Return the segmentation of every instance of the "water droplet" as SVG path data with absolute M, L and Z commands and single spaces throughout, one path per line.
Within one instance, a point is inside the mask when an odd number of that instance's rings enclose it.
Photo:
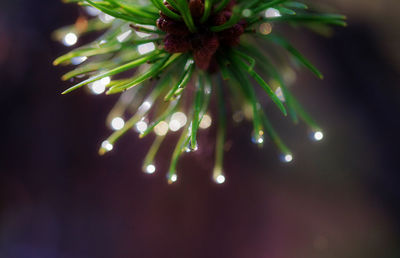
M 163 121 L 160 122 L 160 123 L 155 126 L 154 130 L 155 134 L 159 136 L 163 136 L 167 134 L 169 129 L 169 126 L 167 122 Z
M 111 124 L 111 128 L 114 130 L 120 130 L 124 127 L 125 123 L 124 119 L 120 117 L 116 117 L 112 119 Z
M 92 92 L 94 94 L 98 95 L 104 93 L 105 90 L 107 85 L 111 82 L 111 78 L 109 77 L 105 77 L 88 85 L 88 86 Z
M 191 144 L 191 142 L 190 140 L 188 144 L 185 148 L 185 152 L 189 153 L 190 152 L 194 152 L 198 150 L 198 145 L 196 142 L 196 146 L 193 148 Z
M 222 174 L 218 175 L 215 179 L 215 182 L 218 184 L 222 184 L 224 183 L 226 179 L 224 175 Z
M 115 18 L 114 17 L 109 15 L 102 12 L 99 15 L 99 19 L 104 23 L 108 23 L 112 22 Z
M 205 114 L 202 119 L 199 125 L 200 128 L 202 129 L 206 129 L 210 127 L 212 123 L 212 118 L 207 114 Z
M 133 31 L 130 30 L 126 31 L 119 35 L 117 37 L 118 42 L 122 43 L 123 42 L 127 39 L 132 32 Z
M 172 174 L 169 179 L 169 181 L 168 179 L 169 184 L 175 183 L 177 180 L 178 179 L 177 174 Z
M 323 140 L 324 136 L 323 132 L 321 131 L 315 131 L 314 133 L 313 131 L 312 138 L 314 141 L 319 141 Z
M 139 45 L 138 46 L 137 48 L 139 53 L 143 55 L 153 51 L 157 48 L 156 47 L 154 43 L 150 42 L 151 43 L 147 43 Z
M 194 147 L 190 146 L 191 151 L 194 152 L 198 150 L 198 145 L 196 142 L 196 145 Z
M 259 27 L 259 32 L 264 35 L 267 35 L 271 33 L 273 28 L 272 29 L 272 25 L 269 23 L 268 23 L 264 22 L 266 23 L 261 23 Z
M 260 130 L 259 132 L 254 134 L 252 138 L 252 142 L 256 144 L 262 145 L 264 142 L 264 132 Z
M 142 120 L 138 122 L 135 127 L 136 129 L 139 133 L 143 133 L 147 130 L 148 126 L 147 122 L 143 120 Z
M 285 154 L 281 155 L 281 158 L 282 162 L 289 163 L 293 161 L 293 158 L 292 154 Z
M 187 118 L 185 114 L 181 112 L 175 112 L 171 117 L 171 119 L 169 125 L 169 129 L 174 132 L 177 131 L 184 126 L 187 122 Z
M 141 38 L 145 38 L 150 36 L 152 35 L 148 33 L 135 30 L 136 35 Z M 149 25 L 141 25 L 141 27 L 146 28 L 151 30 L 155 30 L 155 26 Z
M 285 102 L 286 100 L 281 87 L 279 87 L 275 90 L 275 94 L 279 99 L 280 101 Z
M 138 109 L 141 112 L 146 112 L 151 108 L 152 104 L 150 101 L 146 101 L 142 103 Z
M 156 170 L 156 169 L 155 165 L 151 164 L 150 164 L 145 167 L 145 171 L 144 172 L 148 174 L 153 174 Z
M 107 141 L 103 141 L 101 145 L 102 148 L 108 152 L 112 150 L 113 148 L 113 146 L 109 141 L 105 140 Z
M 274 8 L 268 8 L 265 12 L 265 17 L 267 18 L 280 17 L 281 15 L 280 11 Z
M 71 59 L 71 64 L 76 65 L 78 65 L 86 61 L 87 59 L 87 57 L 86 56 L 83 56 L 79 57 L 75 57 Z
M 102 12 L 96 8 L 95 8 L 91 6 L 86 6 L 88 7 L 85 7 L 86 12 L 91 16 L 96 16 L 100 14 Z
M 63 44 L 66 46 L 72 46 L 76 44 L 78 40 L 78 37 L 75 33 L 71 32 L 69 33 L 68 33 L 64 36 L 63 40 Z

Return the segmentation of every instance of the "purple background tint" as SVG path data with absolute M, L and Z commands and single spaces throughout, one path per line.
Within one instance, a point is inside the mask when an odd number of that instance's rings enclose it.
M 350 257 L 399 257 L 399 166 L 398 157 L 399 129 L 399 61 L 398 56 L 399 34 L 398 3 L 387 0 L 372 4 L 338 1 L 338 6 L 351 17 L 349 28 L 338 29 L 334 39 L 325 39 L 308 33 L 295 35 L 297 45 L 324 72 L 326 79 L 321 82 L 305 71 L 300 73 L 294 92 L 326 130 L 326 139 L 320 144 L 309 142 L 305 125 L 292 126 L 287 120 L 282 119 L 274 107 L 268 106 L 269 114 L 274 118 L 275 124 L 295 154 L 295 163 L 288 165 L 280 163 L 274 146 L 269 142 L 263 151 L 251 144 L 248 136 L 251 130 L 248 124 L 230 128 L 228 138 L 233 144 L 225 159 L 227 183 L 218 187 L 210 181 L 213 130 L 202 133 L 199 153 L 185 156 L 179 164 L 179 184 L 167 187 L 164 175 L 175 136 L 163 148 L 157 165 L 164 170 L 153 176 L 141 173 L 141 162 L 152 139 L 138 140 L 134 133 L 129 133 L 110 155 L 99 157 L 97 151 L 100 141 L 110 133 L 104 123 L 108 111 L 115 101 L 115 97 L 91 96 L 82 91 L 65 96 L 59 93 L 71 84 L 61 82 L 60 77 L 68 68 L 53 67 L 50 63 L 67 49 L 50 38 L 51 32 L 61 26 L 73 23 L 79 11 L 74 5 L 64 5 L 57 1 L 5 0 L 0 5 L 0 82 L 1 87 L 0 210 L 0 258 L 12 258 L 211 257 L 293 258 Z

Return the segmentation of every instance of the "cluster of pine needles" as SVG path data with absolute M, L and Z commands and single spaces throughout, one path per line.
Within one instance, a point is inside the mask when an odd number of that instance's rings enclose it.
M 290 64 L 307 68 L 319 78 L 323 77 L 320 71 L 297 50 L 287 39 L 275 32 L 277 26 L 302 27 L 321 32 L 328 31 L 331 25 L 345 26 L 345 16 L 333 14 L 320 14 L 301 2 L 286 0 L 199 0 L 203 9 L 197 21 L 190 8 L 193 0 L 81 0 L 65 0 L 65 2 L 78 4 L 89 10 L 95 17 L 86 14 L 79 18 L 75 24 L 56 31 L 54 35 L 68 45 L 73 45 L 80 36 L 87 33 L 102 32 L 101 36 L 94 41 L 73 50 L 55 60 L 54 65 L 77 65 L 74 69 L 63 76 L 63 80 L 85 79 L 63 92 L 65 94 L 85 86 L 93 87 L 102 83 L 106 94 L 123 93 L 110 114 L 109 119 L 129 117 L 126 121 L 122 120 L 110 137 L 101 144 L 100 155 L 112 150 L 119 138 L 132 129 L 138 130 L 141 138 L 155 132 L 155 139 L 144 161 L 143 168 L 147 173 L 153 173 L 155 169 L 155 157 L 167 133 L 171 131 L 170 124 L 178 122 L 173 131 L 180 131 L 181 135 L 171 156 L 171 160 L 167 177 L 170 184 L 178 180 L 177 167 L 178 160 L 185 152 L 198 150 L 197 136 L 205 117 L 210 121 L 210 104 L 214 102 L 217 111 L 214 118 L 217 125 L 216 133 L 214 171 L 212 176 L 216 183 L 224 183 L 223 159 L 226 136 L 228 111 L 245 114 L 252 124 L 253 130 L 252 140 L 259 145 L 263 144 L 265 135 L 269 137 L 276 145 L 285 162 L 289 162 L 292 158 L 291 152 L 274 129 L 261 104 L 264 96 L 268 97 L 284 116 L 288 115 L 296 124 L 300 119 L 307 124 L 318 139 L 322 138 L 321 130 L 292 94 L 281 71 Z M 157 23 L 161 16 L 170 21 L 171 24 L 184 24 L 191 34 L 201 33 L 212 33 L 227 32 L 239 23 L 243 24 L 239 42 L 230 46 L 221 46 L 212 54 L 215 70 L 199 69 L 192 51 L 182 52 L 168 52 L 165 47 L 168 32 L 160 29 Z M 222 24 L 213 25 L 208 21 L 228 8 L 230 13 Z M 182 116 L 175 122 L 177 113 Z M 261 91 L 265 92 L 265 96 L 259 95 Z

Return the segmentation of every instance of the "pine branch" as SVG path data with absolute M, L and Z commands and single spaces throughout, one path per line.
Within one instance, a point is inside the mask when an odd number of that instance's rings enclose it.
M 331 26 L 346 26 L 346 16 L 333 14 L 322 14 L 299 1 L 281 0 L 224 0 L 220 1 L 206 0 L 151 0 L 147 2 L 116 0 L 63 0 L 68 3 L 74 3 L 86 8 L 96 8 L 99 12 L 98 17 L 80 17 L 75 24 L 56 31 L 53 37 L 68 46 L 78 44 L 82 35 L 103 31 L 103 35 L 93 42 L 79 47 L 56 59 L 53 65 L 77 65 L 71 71 L 62 76 L 63 80 L 76 79 L 80 81 L 62 93 L 66 94 L 83 87 L 88 87 L 96 94 L 121 94 L 121 98 L 111 112 L 108 119 L 114 131 L 101 145 L 99 153 L 104 154 L 112 150 L 119 139 L 133 128 L 137 130 L 141 138 L 153 133 L 156 137 L 143 163 L 143 171 L 152 175 L 156 170 L 156 156 L 167 135 L 181 130 L 181 135 L 171 156 L 170 168 L 167 177 L 170 184 L 178 180 L 178 159 L 188 151 L 196 151 L 198 146 L 198 136 L 213 123 L 208 113 L 212 96 L 216 94 L 217 124 L 213 178 L 217 184 L 224 183 L 223 158 L 228 119 L 227 104 L 231 103 L 233 112 L 243 112 L 253 125 L 253 141 L 262 147 L 265 137 L 269 137 L 276 145 L 284 162 L 292 162 L 293 155 L 266 114 L 260 101 L 266 95 L 284 116 L 289 115 L 296 124 L 300 119 L 306 123 L 314 134 L 314 140 L 320 141 L 323 137 L 321 129 L 290 91 L 290 86 L 284 79 L 281 68 L 290 64 L 287 57 L 293 59 L 321 79 L 323 74 L 286 39 L 279 34 L 273 24 L 299 25 L 314 30 Z M 267 53 L 281 53 L 272 56 Z M 126 122 L 123 117 L 130 117 Z M 258 91 L 258 85 L 263 91 Z

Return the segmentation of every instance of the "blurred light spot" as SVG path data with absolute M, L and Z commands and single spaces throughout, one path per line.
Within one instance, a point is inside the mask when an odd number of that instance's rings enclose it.
M 160 122 L 160 123 L 155 126 L 154 130 L 155 134 L 159 136 L 163 136 L 167 134 L 169 129 L 169 126 L 167 122 L 163 121 Z
M 80 16 L 76 21 L 74 26 L 77 31 L 77 32 L 82 33 L 86 32 L 88 28 L 88 19 L 87 21 L 86 17 Z
M 267 35 L 271 33 L 272 31 L 272 25 L 269 23 L 261 23 L 259 27 L 259 32 L 264 35 Z
M 248 120 L 252 120 L 253 118 L 253 107 L 252 105 L 248 103 L 243 106 L 243 111 L 242 109 L 243 113 L 245 119 L 246 118 Z
M 187 70 L 190 66 L 190 65 L 194 63 L 194 60 L 192 59 L 190 59 L 186 62 L 185 67 L 184 69 Z
M 145 38 L 151 36 L 151 34 L 138 31 L 135 31 L 136 35 L 141 38 Z
M 261 129 L 258 133 L 255 133 L 255 134 L 252 138 L 253 143 L 259 144 L 263 144 L 264 142 L 264 133 Z
M 106 86 L 111 82 L 111 78 L 107 76 L 107 77 L 102 78 L 100 81 L 100 82 Z
M 72 32 L 69 33 L 68 33 L 64 36 L 63 40 L 63 44 L 66 46 L 72 46 L 76 44 L 78 40 L 78 38 L 76 34 Z
M 91 6 L 87 6 L 86 8 L 85 6 L 85 11 L 91 16 L 96 16 L 100 14 L 102 12 L 96 8 L 95 8 Z
M 313 133 L 313 140 L 316 141 L 321 141 L 324 137 L 324 135 L 322 131 L 317 131 Z
M 187 124 L 187 119 L 186 115 L 182 112 L 178 112 L 174 113 L 171 117 L 171 120 L 175 120 L 179 123 L 180 127 L 182 127 Z
M 109 15 L 102 12 L 101 12 L 99 16 L 99 19 L 104 23 L 108 23 L 112 22 L 115 18 Z
M 86 61 L 87 59 L 87 57 L 85 56 L 81 56 L 83 57 L 75 57 L 71 59 L 71 64 L 76 65 L 78 65 Z
M 289 163 L 293 161 L 293 156 L 290 154 L 286 154 L 282 155 L 282 161 L 286 163 Z
M 171 119 L 169 123 L 169 129 L 174 132 L 178 131 L 181 128 L 187 123 L 187 118 L 185 114 L 181 112 L 175 112 L 171 117 Z
M 211 94 L 211 84 L 210 86 L 209 84 L 205 86 L 205 94 Z
M 169 183 L 173 183 L 177 181 L 178 178 L 176 174 L 173 174 L 170 178 Z
M 265 17 L 267 18 L 280 17 L 281 15 L 281 13 L 279 12 L 280 11 L 274 8 L 268 8 L 265 12 Z
M 245 8 L 242 12 L 242 16 L 246 17 L 250 17 L 252 15 L 252 11 L 251 10 L 246 8 L 246 10 Z
M 169 123 L 169 129 L 174 132 L 178 131 L 181 127 L 179 121 L 175 120 L 171 120 Z
M 149 164 L 146 168 L 145 172 L 148 174 L 152 174 L 156 171 L 156 167 L 152 164 Z
M 111 122 L 111 126 L 113 130 L 120 130 L 124 127 L 125 123 L 124 119 L 123 119 L 120 117 L 115 117 Z
M 185 149 L 185 152 L 190 153 L 190 152 L 194 152 L 198 150 L 198 144 L 196 143 L 197 144 L 193 147 L 192 148 L 191 142 L 189 142 Z
M 126 31 L 123 33 L 117 36 L 117 38 L 118 42 L 122 43 L 123 42 L 127 39 L 132 32 L 133 31 L 129 30 L 127 31 Z
M 200 123 L 199 127 L 203 129 L 206 129 L 210 127 L 212 123 L 212 119 L 209 115 L 205 114 L 202 119 Z
M 152 35 L 148 33 L 135 30 L 136 35 L 141 38 L 145 38 L 150 36 Z M 141 27 L 146 28 L 151 30 L 155 30 L 155 27 L 151 25 L 140 25 Z
M 144 54 L 146 54 L 155 50 L 155 48 L 156 48 L 154 43 L 150 42 L 151 43 L 147 43 L 139 45 L 138 46 L 138 52 L 143 55 Z
M 243 121 L 244 119 L 244 113 L 242 111 L 238 111 L 234 113 L 232 119 L 233 117 L 234 122 L 239 123 Z
M 295 71 L 291 68 L 290 67 L 286 67 L 283 72 L 283 78 L 286 83 L 290 85 L 291 84 L 293 84 L 296 80 L 297 76 Z
M 109 141 L 105 140 L 107 141 L 103 141 L 101 147 L 107 151 L 107 152 L 112 150 L 113 148 L 113 146 Z
M 146 101 L 142 103 L 138 110 L 141 112 L 146 112 L 151 108 L 152 104 L 150 101 Z
M 105 90 L 107 85 L 111 82 L 111 78 L 110 77 L 106 77 L 101 79 L 97 81 L 96 81 L 91 84 L 89 84 L 89 88 L 91 89 L 92 93 L 96 94 L 97 95 L 104 93 Z
M 275 90 L 275 94 L 279 99 L 280 100 L 283 102 L 287 101 L 286 100 L 285 98 L 281 87 L 279 87 Z
M 226 179 L 224 175 L 223 174 L 219 174 L 215 179 L 215 182 L 218 184 L 222 184 L 224 183 Z
M 141 122 L 140 120 L 137 124 L 136 122 L 136 129 L 139 133 L 143 133 L 147 130 L 148 126 L 148 125 L 143 119 Z

